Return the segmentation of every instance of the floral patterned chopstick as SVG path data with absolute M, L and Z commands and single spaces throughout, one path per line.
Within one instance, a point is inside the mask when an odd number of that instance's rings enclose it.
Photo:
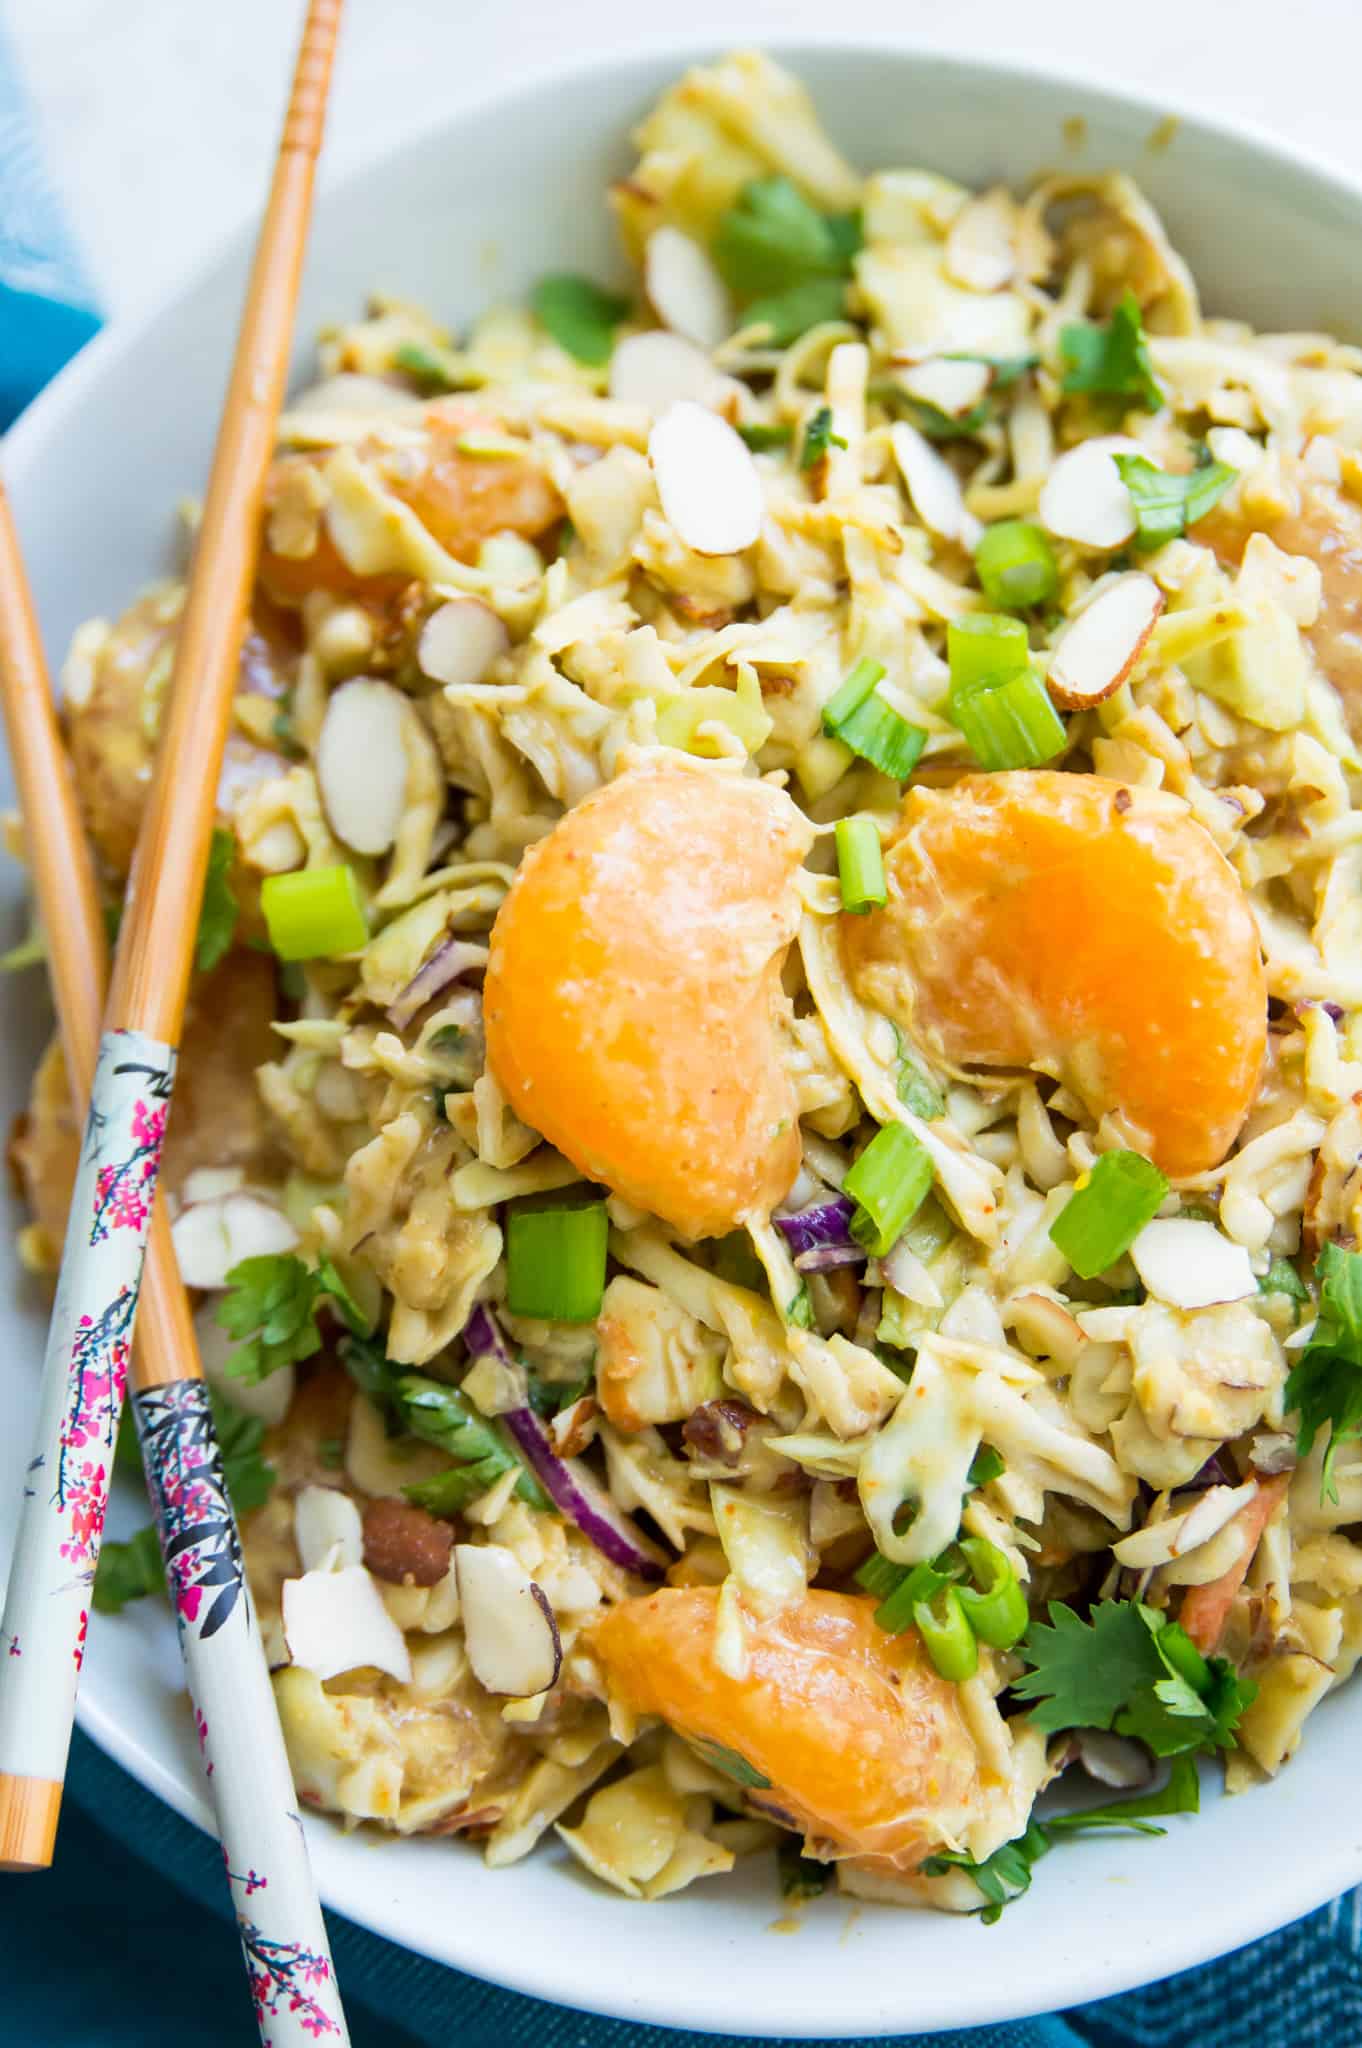
M 341 0 L 311 0 L 270 202 L 255 261 L 179 652 L 168 742 L 197 747 L 193 777 L 162 759 L 137 860 L 149 886 L 132 892 L 124 939 L 149 957 L 123 963 L 121 1003 L 146 1018 L 112 1016 L 95 1055 L 106 949 L 95 884 L 63 754 L 14 527 L 0 489 L 0 663 L 4 712 L 30 836 L 35 894 L 46 931 L 69 1071 L 77 1094 L 94 1080 L 47 1355 L 36 1452 L 30 1463 L 0 1642 L 0 1868 L 41 1869 L 51 1855 L 125 1377 L 132 1362 L 133 1405 L 262 2040 L 277 2045 L 347 2037 L 193 1335 L 156 1184 L 192 943 L 260 495 L 280 397 Z M 130 1339 L 148 1245 L 151 1257 L 133 1357 Z M 163 849 L 174 847 L 182 864 L 162 886 Z M 185 824 L 172 814 L 196 799 L 203 814 Z

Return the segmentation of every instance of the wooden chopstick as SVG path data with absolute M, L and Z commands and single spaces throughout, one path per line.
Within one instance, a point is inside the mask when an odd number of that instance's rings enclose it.
M 0 479 L 0 704 L 28 834 L 33 891 L 48 942 L 48 961 L 71 1092 L 77 1101 L 87 1098 L 94 1072 L 107 967 L 107 946 L 94 869 L 78 811 L 74 783 L 60 734 L 9 501 Z M 315 1957 L 317 2010 L 331 2021 L 330 2039 L 344 2041 L 323 1925 L 293 1804 L 288 1762 L 248 1596 L 237 1629 L 222 1632 L 208 1657 L 195 1630 L 181 1630 L 181 1642 L 196 1725 L 204 1734 L 206 1764 L 229 1873 L 270 1871 L 274 1881 L 269 1917 L 242 1923 L 280 1952 L 286 1945 Z M 177 1361 L 180 1377 L 202 1377 L 188 1297 L 180 1280 L 164 1208 L 158 1196 L 154 1206 L 132 1361 L 133 1386 L 151 1388 L 175 1376 L 165 1362 Z M 0 1869 L 33 1871 L 51 1862 L 61 1791 L 61 1782 L 0 1776 Z M 250 1770 L 233 1774 L 233 1758 L 217 1758 L 216 1727 L 234 1720 L 250 1729 Z
M 275 2043 L 347 2038 L 220 1461 L 189 1312 L 156 1187 L 159 1148 L 187 986 L 260 505 L 282 390 L 341 0 L 311 0 L 266 218 L 259 239 L 172 682 L 171 713 L 138 854 L 120 957 L 153 949 L 158 966 L 125 965 L 120 986 L 126 1013 L 145 1020 L 98 1033 L 106 956 L 102 919 L 9 506 L 0 488 L 0 681 L 73 1091 L 91 1104 L 44 1374 L 43 1411 L 5 1610 L 0 1675 L 0 1866 L 37 1869 L 50 1861 L 132 1322 L 147 1242 L 150 1255 L 134 1365 L 133 1403 L 262 2035 Z M 89 1256 L 121 1233 L 113 1261 Z M 197 811 L 191 828 L 178 820 L 185 805 Z M 80 1486 L 68 1477 L 79 1445 Z

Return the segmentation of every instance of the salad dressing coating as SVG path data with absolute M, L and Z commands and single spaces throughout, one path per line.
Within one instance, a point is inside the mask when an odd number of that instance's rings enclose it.
M 321 339 L 319 379 L 282 416 L 218 815 L 204 951 L 167 1140 L 167 1186 L 300 1796 L 349 1825 L 467 1838 L 499 1869 L 556 1830 L 595 1883 L 657 1901 L 773 1845 L 808 1849 L 852 1895 L 973 1913 L 1021 1892 L 1084 1768 L 1178 1816 L 1132 1859 L 1175 1855 L 1198 1752 L 1239 1792 L 1288 1765 L 1314 1709 L 1362 1658 L 1362 1277 L 1362 350 L 1315 333 L 1260 334 L 1216 316 L 1133 181 L 1102 171 L 977 192 L 912 161 L 856 172 L 795 77 L 742 52 L 680 78 L 640 124 L 633 170 L 610 193 L 633 289 L 557 275 L 452 334 L 434 313 L 384 298 Z M 171 580 L 76 635 L 62 690 L 74 775 L 115 909 L 136 834 L 184 590 Z M 37 1221 L 20 1239 L 30 1266 L 55 1268 L 78 1138 L 55 1051 L 10 1149 Z M 149 1596 L 145 1546 L 109 1543 L 95 1605 Z

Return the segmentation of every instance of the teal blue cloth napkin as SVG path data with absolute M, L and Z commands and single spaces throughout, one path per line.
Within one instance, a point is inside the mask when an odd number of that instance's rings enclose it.
M 6 1880 L 0 1915 L 5 1965 L 0 2042 L 26 2048 L 247 2048 L 255 2034 L 216 1843 L 183 1821 L 77 1734 L 56 1864 L 45 1877 Z M 1071 2014 L 922 2039 L 920 2048 L 1303 2048 L 1362 2044 L 1362 1891 L 1219 1963 Z M 356 2048 L 681 2048 L 696 2035 L 593 2018 L 499 1989 L 414 1955 L 331 1915 L 332 1946 Z M 97 328 L 93 301 L 45 180 L 13 65 L 0 38 L 0 428 Z M 716 2048 L 757 2048 L 755 2043 L 718 2036 Z M 980 1968 L 987 1968 L 987 1933 L 981 1929 Z

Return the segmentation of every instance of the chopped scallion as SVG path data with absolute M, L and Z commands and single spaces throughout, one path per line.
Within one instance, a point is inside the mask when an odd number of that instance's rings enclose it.
M 983 682 L 1025 671 L 1031 658 L 1025 624 L 1014 617 L 996 614 L 967 613 L 950 622 L 948 629 L 948 657 L 952 693 L 967 690 Z
M 515 1315 L 570 1322 L 591 1322 L 600 1311 L 605 1281 L 608 1222 L 604 1201 L 512 1208 L 508 1215 L 506 1244 L 508 1305 Z
M 824 731 L 894 780 L 903 781 L 911 774 L 926 742 L 926 733 L 905 720 L 877 694 L 877 686 L 886 673 L 882 664 L 870 658 L 860 659 L 823 710 Z
M 737 430 L 740 437 L 752 452 L 767 452 L 788 446 L 793 436 L 793 428 L 787 423 L 759 423 L 739 424 Z
M 1040 676 L 1031 669 L 983 679 L 951 693 L 950 715 L 985 770 L 1012 770 L 1037 766 L 1055 757 L 1066 747 L 1066 729 Z
M 939 1675 L 951 1682 L 962 1682 L 973 1676 L 978 1668 L 978 1643 L 959 1590 L 953 1585 L 947 1585 L 932 1602 L 920 1601 L 915 1605 L 913 1618 L 931 1662 Z
M 279 959 L 289 961 L 336 957 L 353 953 L 364 946 L 368 938 L 368 927 L 354 872 L 345 864 L 267 876 L 261 886 L 261 903 L 271 948 Z
M 835 830 L 836 848 L 843 906 L 849 913 L 861 914 L 887 903 L 887 891 L 879 833 L 872 820 L 864 815 L 838 819 Z
M 975 569 L 982 589 L 992 602 L 1008 609 L 1029 607 L 1049 600 L 1058 586 L 1058 567 L 1049 538 L 1036 523 L 1020 519 L 1008 519 L 987 527 L 975 552 Z
M 930 1191 L 934 1176 L 930 1155 L 914 1133 L 904 1125 L 895 1123 L 882 1127 L 853 1164 L 844 1181 L 844 1192 L 858 1204 L 850 1225 L 852 1235 L 877 1257 L 889 1252 Z
M 959 1597 L 975 1636 L 996 1649 L 1010 1649 L 1025 1635 L 1029 1620 L 1027 1602 L 1012 1564 L 999 1548 L 981 1537 L 961 1538 L 958 1547 L 970 1567 L 974 1584 L 960 1586 Z
M 1099 1277 L 1127 1252 L 1137 1235 L 1158 1211 L 1169 1189 L 1166 1178 L 1150 1160 L 1132 1151 L 1110 1151 L 1103 1154 L 1052 1223 L 1049 1235 L 1076 1273 L 1085 1280 Z

